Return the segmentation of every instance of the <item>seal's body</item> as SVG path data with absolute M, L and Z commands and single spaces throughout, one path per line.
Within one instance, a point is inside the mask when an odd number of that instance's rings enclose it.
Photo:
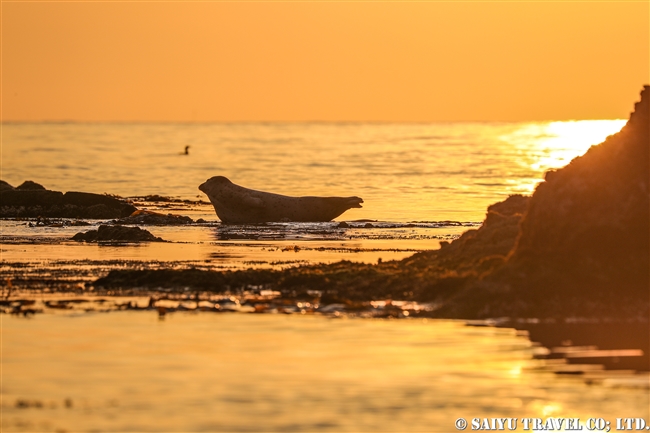
M 225 223 L 251 223 L 274 222 L 323 222 L 330 221 L 351 208 L 361 208 L 362 199 L 358 197 L 293 197 L 249 189 L 239 186 L 222 176 L 214 176 L 198 187 L 208 196 L 215 209 L 217 216 Z

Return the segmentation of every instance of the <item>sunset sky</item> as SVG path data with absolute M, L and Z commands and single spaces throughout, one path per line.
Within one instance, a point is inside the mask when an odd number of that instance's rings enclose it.
M 97 2 L 2 2 L 2 120 L 10 121 L 72 120 L 77 121 L 390 121 L 506 121 L 627 118 L 644 84 L 650 83 L 650 2 L 351 2 L 256 2 Z

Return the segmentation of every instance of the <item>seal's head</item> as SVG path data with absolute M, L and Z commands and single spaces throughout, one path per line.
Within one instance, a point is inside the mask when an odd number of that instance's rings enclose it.
M 227 185 L 232 185 L 232 182 L 224 176 L 214 176 L 199 186 L 198 188 L 207 195 L 209 196 L 218 192 L 222 188 Z

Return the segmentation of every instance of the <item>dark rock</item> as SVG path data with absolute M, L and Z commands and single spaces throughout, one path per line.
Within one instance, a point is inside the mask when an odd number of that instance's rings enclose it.
M 30 227 L 55 227 L 78 226 L 88 226 L 91 224 L 82 220 L 76 220 L 54 219 L 46 218 L 42 217 L 38 217 L 34 222 L 29 222 L 28 225 Z
M 185 225 L 195 223 L 190 217 L 170 214 L 165 215 L 149 211 L 141 210 L 136 210 L 133 214 L 115 221 L 113 222 L 116 224 L 139 225 Z
M 153 195 L 148 195 L 144 197 L 143 198 L 144 201 L 155 202 L 174 202 L 175 200 L 169 197 L 160 196 L 160 195 L 155 194 Z
M 14 189 L 21 190 L 46 190 L 46 188 L 39 184 L 35 182 L 28 180 L 27 180 L 17 187 Z
M 108 218 L 117 218 L 127 216 L 131 214 L 137 210 L 134 206 L 119 199 L 110 196 L 91 193 L 79 192 L 66 192 L 63 197 L 63 204 L 73 206 L 84 209 L 82 217 L 99 219 Z
M 125 217 L 131 214 L 136 210 L 134 206 L 122 200 L 105 195 L 80 192 L 68 192 L 64 194 L 58 191 L 47 190 L 28 180 L 16 189 L 0 189 L 0 217 L 34 217 L 69 218 L 85 218 L 104 219 Z
M 521 232 L 503 277 L 508 283 L 531 294 L 588 296 L 608 292 L 634 296 L 644 296 L 647 302 L 650 283 L 650 187 L 650 86 L 645 86 L 642 97 L 629 121 L 623 129 L 552 175 L 536 189 L 521 225 Z
M 269 283 L 275 278 L 276 272 L 267 270 L 223 272 L 195 269 L 170 269 L 140 270 L 130 269 L 128 270 L 113 270 L 105 277 L 97 280 L 92 284 L 96 287 L 119 288 L 148 287 L 148 288 L 157 287 L 171 288 L 176 287 L 189 287 L 221 293 L 233 289 L 244 288 L 253 281 L 257 281 L 263 284 Z
M 495 266 L 503 264 L 514 246 L 519 233 L 519 224 L 531 198 L 519 195 L 513 195 L 504 201 L 489 206 L 485 221 L 480 228 L 466 231 L 460 238 L 444 245 L 444 249 L 419 253 L 409 258 L 403 260 L 405 264 L 420 267 L 425 267 L 430 265 L 432 261 L 444 269 L 465 275 L 479 276 L 486 272 L 493 270 Z
M 647 321 L 650 303 L 648 296 L 650 284 L 650 207 L 649 193 L 650 163 L 650 86 L 645 86 L 641 100 L 624 128 L 563 168 L 549 173 L 534 193 L 522 218 L 515 245 L 501 263 L 493 263 L 483 278 L 474 281 L 448 305 L 445 313 L 451 316 L 480 317 L 514 316 L 525 317 L 598 317 L 630 319 L 640 317 Z M 452 249 L 466 237 L 467 233 L 444 250 Z M 491 222 L 489 213 L 485 224 Z
M 340 222 L 337 226 L 337 228 L 349 228 L 350 226 L 347 222 L 344 221 Z
M 113 209 L 108 206 L 104 204 L 96 204 L 85 208 L 82 212 L 83 217 L 91 219 L 95 219 L 110 218 L 118 217 L 122 212 L 118 209 Z
M 11 185 L 5 181 L 1 180 L 0 181 L 0 191 L 4 191 L 13 190 L 16 189 Z
M 6 190 L 0 191 L 0 202 L 3 208 L 6 207 L 24 207 L 26 208 L 38 206 L 42 208 L 58 205 L 62 205 L 63 199 L 63 193 L 57 191 L 41 190 L 16 190 Z M 40 215 L 15 215 L 18 216 L 32 216 L 36 217 Z M 10 217 L 14 215 L 6 215 Z M 50 215 L 42 215 L 45 216 L 52 216 Z
M 112 226 L 104 225 L 100 225 L 98 230 L 93 230 L 86 232 L 82 232 L 78 233 L 72 237 L 72 240 L 79 241 L 93 242 L 106 241 L 120 241 L 139 242 L 143 241 L 158 242 L 164 242 L 164 240 L 151 234 L 149 231 L 135 227 Z
M 109 206 L 115 206 L 121 204 L 122 202 L 116 198 L 105 195 L 90 193 L 69 191 L 64 194 L 64 203 L 79 206 L 91 206 L 95 205 L 102 204 Z

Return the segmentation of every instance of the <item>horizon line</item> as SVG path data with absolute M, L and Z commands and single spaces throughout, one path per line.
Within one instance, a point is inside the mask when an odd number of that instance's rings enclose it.
M 109 124 L 116 125 L 120 124 L 124 125 L 151 124 L 182 124 L 191 125 L 224 124 L 321 124 L 325 125 L 342 124 L 431 124 L 494 123 L 524 123 L 557 122 L 597 121 L 601 120 L 612 121 L 628 120 L 629 116 L 626 118 L 580 118 L 556 119 L 512 120 L 456 120 L 404 121 L 358 120 L 297 120 L 293 121 L 285 120 L 243 120 L 227 121 L 223 120 L 205 121 L 175 120 L 73 120 L 66 119 L 56 120 L 0 120 L 0 124 Z

